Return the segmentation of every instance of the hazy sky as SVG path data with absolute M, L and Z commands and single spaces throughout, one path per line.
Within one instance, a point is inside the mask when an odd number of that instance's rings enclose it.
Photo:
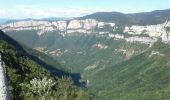
M 10 19 L 19 18 L 35 18 L 54 17 L 76 17 L 81 16 L 92 13 L 100 11 L 114 11 L 126 13 L 146 12 L 148 11 L 166 9 L 170 9 L 170 0 L 0 0 L 0 18 L 12 18 Z

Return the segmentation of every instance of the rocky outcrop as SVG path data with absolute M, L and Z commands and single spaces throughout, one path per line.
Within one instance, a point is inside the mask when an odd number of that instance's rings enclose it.
M 124 40 L 128 42 L 133 42 L 131 43 L 136 42 L 138 42 L 146 44 L 152 44 L 157 41 L 157 38 L 148 37 L 136 36 L 126 37 L 122 35 L 116 34 L 108 34 L 108 37 L 113 38 L 115 40 Z
M 15 30 L 13 31 L 30 30 L 37 30 L 37 35 L 41 35 L 47 32 L 52 31 L 56 31 L 63 36 L 64 36 L 75 33 L 92 34 L 92 33 L 98 35 L 103 36 L 101 35 L 106 35 L 110 38 L 112 38 L 115 40 L 125 40 L 128 42 L 138 42 L 147 44 L 151 44 L 156 41 L 159 39 L 157 38 L 161 38 L 163 42 L 168 43 L 170 43 L 170 22 L 165 22 L 161 24 L 154 25 L 138 26 L 139 25 L 126 26 L 123 31 L 124 34 L 118 34 L 117 32 L 118 26 L 114 23 L 112 23 L 100 22 L 93 19 L 88 19 L 82 20 L 72 19 L 74 20 L 64 21 L 52 21 L 54 22 L 46 21 L 33 21 L 35 20 L 28 21 L 24 21 L 14 22 L 6 24 L 0 26 L 0 29 L 4 31 L 10 31 Z M 106 27 L 112 28 L 112 31 L 104 29 Z
M 9 97 L 7 89 L 7 80 L 6 75 L 5 66 L 3 62 L 2 63 L 1 54 L 0 57 L 0 100 L 9 100 Z
M 67 33 L 76 33 L 74 32 L 83 33 L 89 33 L 87 34 L 92 33 L 92 30 L 99 25 L 97 24 L 99 23 L 101 23 L 93 19 L 87 19 L 85 20 L 71 20 L 68 24 L 67 29 Z
M 9 31 L 13 30 L 17 31 L 24 30 L 38 30 L 38 33 L 36 34 L 41 35 L 45 33 L 45 32 L 57 30 L 64 31 L 66 30 L 66 25 L 67 27 L 66 21 L 51 22 L 45 21 L 21 21 L 19 22 L 13 22 L 8 24 L 2 25 L 0 27 L 1 30 L 5 31 Z
M 163 54 L 158 51 L 152 51 L 150 55 L 148 56 L 151 57 L 155 55 L 164 56 L 164 54 Z
M 109 26 L 114 27 L 115 24 L 113 23 L 109 23 L 99 22 L 93 19 L 87 19 L 85 20 L 78 20 L 62 21 L 55 21 L 51 22 L 47 21 L 33 21 L 35 20 L 28 21 L 24 21 L 14 22 L 6 24 L 0 26 L 0 29 L 4 31 L 9 31 L 13 30 L 17 31 L 26 30 L 36 30 L 38 31 L 37 34 L 40 35 L 44 34 L 45 32 L 52 31 L 57 31 L 55 30 L 59 31 L 59 33 L 63 35 L 77 32 L 80 33 L 91 33 L 95 27 L 100 27 L 100 28 L 105 26 L 106 25 L 111 25 Z
M 99 44 L 95 44 L 92 46 L 100 49 L 107 49 L 109 47 L 107 45 L 98 43 Z
M 154 25 L 139 26 L 135 25 L 129 27 L 125 27 L 124 32 L 125 33 L 127 33 L 133 35 L 148 35 L 149 37 L 156 38 L 161 38 L 163 42 L 168 43 L 170 43 L 170 31 L 166 31 L 168 30 L 166 29 L 170 27 L 170 22 L 165 22 L 165 23 Z
M 124 39 L 128 42 L 137 42 L 147 44 L 152 44 L 158 40 L 156 38 L 144 37 L 134 36 L 136 37 L 129 37 Z
M 88 19 L 84 20 L 71 20 L 68 25 L 67 29 L 86 29 L 87 30 L 92 29 L 97 26 L 99 22 L 93 19 Z
M 122 35 L 116 34 L 108 34 L 108 37 L 113 38 L 116 40 L 123 39 L 124 39 L 126 38 Z

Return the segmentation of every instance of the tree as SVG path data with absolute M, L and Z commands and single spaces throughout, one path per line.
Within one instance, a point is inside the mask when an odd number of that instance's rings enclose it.
M 60 79 L 58 79 L 57 86 L 57 91 L 58 99 L 61 100 L 75 100 L 75 99 L 77 96 L 77 92 L 75 86 L 74 87 L 73 82 L 71 78 L 70 77 L 66 77 L 64 76 Z
M 30 85 L 29 83 L 27 86 L 32 93 L 40 99 L 40 98 L 44 100 L 48 99 L 51 95 L 52 91 L 51 93 L 52 87 L 56 84 L 52 79 L 48 79 L 45 77 L 46 78 L 41 79 L 43 80 L 35 78 L 30 81 Z

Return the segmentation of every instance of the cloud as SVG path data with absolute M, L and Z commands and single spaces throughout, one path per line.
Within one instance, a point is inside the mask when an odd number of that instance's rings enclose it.
M 32 5 L 21 5 L 17 6 L 10 10 L 2 11 L 0 9 L 0 15 L 3 15 L 1 14 L 2 12 L 4 17 L 15 19 L 13 18 L 36 18 L 53 17 L 78 17 L 86 15 L 92 13 L 102 11 L 107 11 L 106 9 L 100 8 L 78 8 L 74 7 L 62 8 L 44 8 Z
M 5 17 L 6 12 L 4 11 L 6 10 L 0 9 L 0 15 L 1 17 Z

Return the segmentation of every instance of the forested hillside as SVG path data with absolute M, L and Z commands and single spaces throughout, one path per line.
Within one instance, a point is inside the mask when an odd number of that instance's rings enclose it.
M 45 67 L 47 65 L 40 65 L 42 64 L 36 62 L 30 58 L 29 54 L 16 42 L 9 37 L 5 35 L 1 30 L 0 32 L 0 54 L 2 55 L 2 59 L 5 64 L 6 72 L 9 85 L 8 87 L 10 96 L 13 100 L 47 100 L 45 99 L 52 100 L 88 100 L 89 98 L 87 94 L 81 89 L 75 86 L 73 81 L 71 77 L 68 77 L 67 73 L 64 77 L 64 72 L 62 71 L 55 76 L 48 71 Z

